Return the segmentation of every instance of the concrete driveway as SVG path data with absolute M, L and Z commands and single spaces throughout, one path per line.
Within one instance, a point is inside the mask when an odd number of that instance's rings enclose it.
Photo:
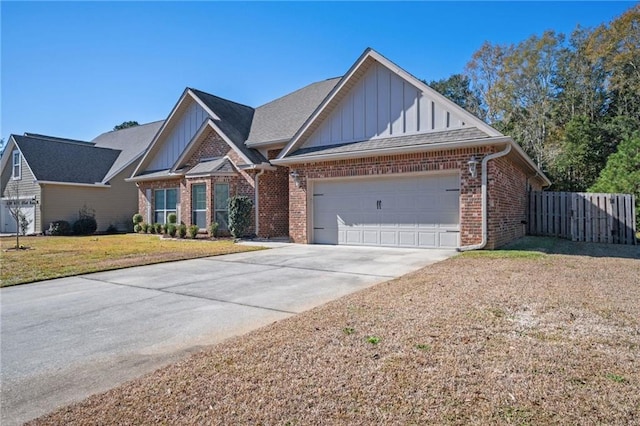
M 103 391 L 174 361 L 202 347 L 288 317 L 353 292 L 407 273 L 454 255 L 455 251 L 275 244 L 271 250 L 236 254 L 97 273 L 8 288 L 0 290 L 1 348 L 0 352 L 1 406 L 2 425 L 18 424 L 95 393 Z

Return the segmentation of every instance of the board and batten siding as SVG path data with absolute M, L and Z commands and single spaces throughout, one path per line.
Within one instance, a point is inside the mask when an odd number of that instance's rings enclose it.
M 192 100 L 182 113 L 178 120 L 174 125 L 160 149 L 149 164 L 146 170 L 162 170 L 171 168 L 180 155 L 207 118 L 209 118 L 209 114 L 196 102 Z
M 14 185 L 18 185 L 19 198 L 32 198 L 35 196 L 38 203 L 35 209 L 34 226 L 35 232 L 40 232 L 41 222 L 42 224 L 40 207 L 41 195 L 41 187 L 36 183 L 35 178 L 22 155 L 20 155 L 21 161 L 21 179 L 17 180 L 12 180 L 12 162 L 10 158 L 1 175 L 2 198 L 10 198 L 14 196 L 11 192 L 14 191 Z
M 450 110 L 439 100 L 430 97 L 419 89 L 381 64 L 375 64 L 370 67 L 345 96 L 322 124 L 307 140 L 303 147 L 314 147 L 411 134 L 458 128 L 465 125 L 462 117 Z

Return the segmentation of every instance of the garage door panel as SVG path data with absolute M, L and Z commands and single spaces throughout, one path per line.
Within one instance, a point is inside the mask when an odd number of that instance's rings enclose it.
M 448 248 L 457 248 L 459 243 L 459 232 L 444 232 L 439 234 L 439 247 Z
M 445 191 L 458 188 L 459 180 L 458 175 L 425 175 L 408 177 L 377 177 L 369 179 L 350 179 L 338 181 L 320 181 L 314 183 L 314 194 L 323 194 L 313 198 L 314 233 L 314 242 L 331 244 L 331 240 L 338 244 L 397 246 L 416 247 L 458 247 L 458 233 L 442 236 L 447 231 L 459 231 L 459 191 Z

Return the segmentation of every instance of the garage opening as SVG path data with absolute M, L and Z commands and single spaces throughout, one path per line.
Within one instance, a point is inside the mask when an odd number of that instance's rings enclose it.
M 459 206 L 460 184 L 458 173 L 365 178 L 352 178 L 341 180 L 315 180 L 312 184 L 312 193 L 313 215 L 312 219 L 313 242 L 319 244 L 359 245 L 374 246 L 437 248 L 457 248 L 460 244 Z

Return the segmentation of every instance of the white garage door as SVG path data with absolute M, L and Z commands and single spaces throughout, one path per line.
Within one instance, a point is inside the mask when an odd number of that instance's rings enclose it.
M 7 233 L 16 233 L 17 228 L 15 218 L 12 216 L 10 208 L 8 204 L 12 201 L 2 201 L 2 220 L 0 224 L 0 232 Z M 31 234 L 35 232 L 35 206 L 31 205 L 25 205 L 20 208 L 20 210 L 24 215 L 29 223 L 26 233 Z
M 317 181 L 313 182 L 313 243 L 325 244 L 441 248 L 455 248 L 459 246 L 459 176 L 455 175 L 428 175 L 405 177 L 394 177 Z

